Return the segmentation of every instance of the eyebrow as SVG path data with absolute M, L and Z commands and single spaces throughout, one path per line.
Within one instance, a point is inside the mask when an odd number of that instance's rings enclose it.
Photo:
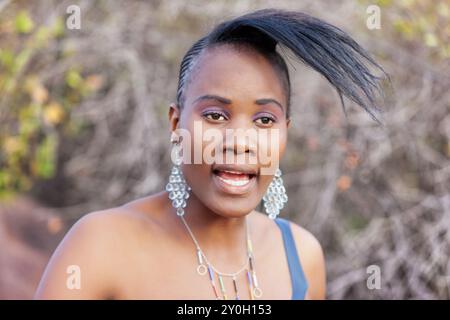
M 228 105 L 232 103 L 232 100 L 231 100 L 227 98 L 216 95 L 211 94 L 207 94 L 199 97 L 195 99 L 193 103 L 195 103 L 199 101 L 208 100 L 215 100 L 223 104 L 227 104 Z M 259 105 L 263 105 L 271 103 L 273 103 L 280 107 L 283 112 L 284 108 L 282 104 L 276 100 L 272 98 L 261 98 L 263 99 L 259 99 L 255 100 L 255 104 Z

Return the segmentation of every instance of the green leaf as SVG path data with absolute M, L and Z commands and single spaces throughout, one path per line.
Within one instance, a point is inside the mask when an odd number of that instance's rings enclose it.
M 15 23 L 15 28 L 17 32 L 25 34 L 31 32 L 34 27 L 34 23 L 32 19 L 31 19 L 26 11 L 22 11 L 16 16 Z
M 66 83 L 72 88 L 76 88 L 81 84 L 82 80 L 82 78 L 78 72 L 74 70 L 71 70 L 67 73 L 66 78 Z
M 15 63 L 13 67 L 13 73 L 15 74 L 19 73 L 22 69 L 28 62 L 31 57 L 32 53 L 32 50 L 29 48 L 25 48 L 18 54 L 15 60 Z
M 56 138 L 53 136 L 47 136 L 44 140 L 38 147 L 36 153 L 36 172 L 37 176 L 44 178 L 49 178 L 53 176 L 55 171 L 55 162 L 56 142 Z
M 7 69 L 11 70 L 14 64 L 14 55 L 10 50 L 6 49 L 0 49 L 0 60 L 1 64 L 7 68 Z
M 50 38 L 51 34 L 51 30 L 47 27 L 45 26 L 41 26 L 36 33 L 35 40 L 36 41 L 35 45 L 39 48 L 45 46 Z
M 52 32 L 54 37 L 59 37 L 63 35 L 65 30 L 65 25 L 63 20 L 61 17 L 57 17 L 54 24 L 52 28 Z

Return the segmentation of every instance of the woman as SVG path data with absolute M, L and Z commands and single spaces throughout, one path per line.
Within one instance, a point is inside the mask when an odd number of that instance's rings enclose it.
M 325 269 L 323 252 L 319 243 L 312 234 L 295 223 L 277 217 L 287 199 L 278 163 L 285 151 L 290 120 L 290 81 L 286 62 L 276 50 L 277 44 L 290 50 L 299 59 L 323 75 L 336 89 L 340 96 L 344 95 L 359 104 L 376 120 L 375 96 L 379 91 L 379 79 L 368 70 L 369 65 L 380 68 L 356 42 L 338 28 L 302 13 L 271 9 L 264 9 L 224 22 L 194 44 L 182 59 L 176 103 L 169 105 L 173 164 L 166 190 L 114 208 L 87 214 L 72 227 L 53 255 L 42 278 L 35 296 L 39 299 L 322 299 L 325 295 Z M 253 131 L 259 135 L 250 137 L 235 133 L 241 130 Z M 262 198 L 266 213 L 255 210 Z M 242 161 L 218 161 L 228 156 L 234 156 Z M 261 149 L 266 152 L 270 149 L 270 156 L 263 163 Z M 196 152 L 200 151 L 201 161 L 191 160 Z M 206 136 L 219 138 L 210 143 Z M 206 155 L 212 156 L 213 161 L 205 161 Z M 260 133 L 270 133 L 268 138 Z

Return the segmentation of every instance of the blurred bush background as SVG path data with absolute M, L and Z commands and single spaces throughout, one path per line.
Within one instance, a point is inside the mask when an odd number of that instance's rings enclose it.
M 220 21 L 260 8 L 274 7 L 273 1 L 222 0 L 218 1 L 4 1 L 0 2 L 0 299 L 31 298 L 50 255 L 71 225 L 87 212 L 116 206 L 163 189 L 169 170 L 169 133 L 167 115 L 169 103 L 175 101 L 178 71 L 181 58 L 192 43 Z M 282 164 L 289 202 L 282 215 L 311 230 L 321 241 L 326 255 L 329 299 L 450 299 L 450 73 L 450 2 L 417 0 L 340 1 L 282 0 L 275 3 L 280 8 L 304 11 L 338 26 L 349 33 L 373 54 L 391 76 L 394 90 L 388 92 L 382 128 L 356 106 L 347 101 L 348 118 L 343 114 L 338 96 L 327 82 L 316 73 L 298 63 L 291 70 L 293 89 L 293 124 L 290 129 L 288 148 Z M 75 4 L 81 8 L 81 30 L 71 30 L 66 27 L 67 7 Z M 366 25 L 368 5 L 377 4 L 381 10 L 381 29 L 370 30 Z M 378 265 L 381 271 L 381 290 L 369 290 L 367 284 L 369 265 Z

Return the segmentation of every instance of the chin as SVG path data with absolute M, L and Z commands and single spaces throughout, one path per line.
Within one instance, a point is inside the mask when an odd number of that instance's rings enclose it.
M 256 208 L 259 203 L 256 194 L 254 194 L 248 197 L 234 197 L 219 195 L 215 194 L 215 195 L 207 199 L 215 199 L 209 204 L 210 209 L 215 212 L 219 215 L 223 217 L 232 218 L 237 218 L 244 217 Z

